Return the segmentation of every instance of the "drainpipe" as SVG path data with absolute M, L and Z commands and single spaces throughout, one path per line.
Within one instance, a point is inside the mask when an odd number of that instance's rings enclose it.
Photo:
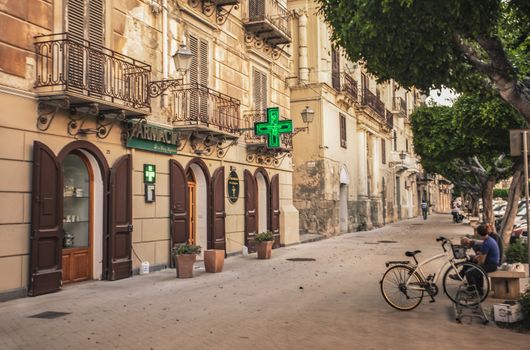
M 162 60 L 163 58 L 162 67 L 162 72 L 163 80 L 167 80 L 169 76 L 169 63 L 168 54 L 169 56 L 168 47 L 168 34 L 169 30 L 168 25 L 169 21 L 168 20 L 168 13 L 167 0 L 163 0 L 162 5 Z M 164 92 L 161 96 L 161 107 L 167 107 L 168 103 L 168 97 Z
M 302 11 L 298 19 L 299 41 L 299 84 L 306 84 L 309 80 L 308 54 L 307 26 L 308 17 L 305 11 Z

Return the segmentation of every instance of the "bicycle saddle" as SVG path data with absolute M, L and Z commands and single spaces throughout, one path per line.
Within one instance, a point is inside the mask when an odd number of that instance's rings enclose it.
M 405 254 L 407 257 L 414 257 L 416 254 L 421 253 L 421 250 L 416 250 L 412 252 L 410 251 L 406 251 Z

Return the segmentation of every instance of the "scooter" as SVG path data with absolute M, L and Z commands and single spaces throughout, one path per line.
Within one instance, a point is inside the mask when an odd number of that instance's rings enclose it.
M 456 212 L 452 212 L 453 219 L 453 223 L 461 223 L 463 221 L 464 217 L 464 215 L 460 213 Z

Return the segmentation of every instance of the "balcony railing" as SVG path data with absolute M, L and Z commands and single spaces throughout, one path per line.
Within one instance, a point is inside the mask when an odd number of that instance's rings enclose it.
M 346 73 L 342 73 L 341 76 L 341 81 L 340 85 L 341 87 L 341 91 L 348 95 L 356 102 L 359 100 L 358 85 L 357 81 L 351 77 L 351 75 Z
M 241 128 L 240 111 L 240 102 L 239 100 L 226 95 L 197 83 L 178 86 L 169 90 L 169 95 L 170 99 L 169 108 L 172 122 L 176 127 L 199 126 L 232 134 L 238 134 Z
M 287 44 L 291 42 L 291 24 L 289 11 L 281 4 L 276 0 L 249 0 L 248 14 L 248 18 L 244 19 L 244 26 L 247 31 L 254 34 L 272 46 Z
M 362 104 L 363 106 L 367 106 L 369 107 L 379 116 L 381 120 L 386 120 L 386 110 L 384 104 L 376 95 L 371 92 L 368 88 L 364 87 L 363 89 Z
M 36 37 L 35 47 L 36 53 L 36 76 L 35 87 L 40 95 L 62 94 L 74 96 L 75 102 L 83 103 L 88 101 L 100 103 L 108 108 L 123 108 L 130 113 L 138 112 L 145 113 L 150 111 L 150 102 L 147 89 L 150 75 L 151 67 L 146 64 L 98 45 L 82 40 L 74 40 L 64 33 Z
M 253 130 L 255 122 L 267 122 L 267 115 L 265 110 L 252 110 L 244 112 L 243 117 L 245 131 L 244 136 L 246 143 L 252 145 L 267 145 L 267 136 L 256 136 Z M 291 150 L 293 145 L 292 142 L 292 138 L 293 134 L 289 133 L 281 133 L 280 136 L 280 148 L 288 150 Z M 280 118 L 284 120 L 286 118 Z

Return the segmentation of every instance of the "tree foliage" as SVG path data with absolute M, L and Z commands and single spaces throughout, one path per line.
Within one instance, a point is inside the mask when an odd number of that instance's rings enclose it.
M 333 29 L 332 40 L 344 49 L 346 54 L 353 61 L 363 60 L 368 71 L 382 80 L 394 79 L 405 88 L 414 86 L 426 91 L 432 88 L 449 87 L 461 92 L 491 91 L 494 87 L 502 98 L 516 108 L 530 125 L 530 37 L 530 1 L 524 0 L 319 0 L 321 12 Z

